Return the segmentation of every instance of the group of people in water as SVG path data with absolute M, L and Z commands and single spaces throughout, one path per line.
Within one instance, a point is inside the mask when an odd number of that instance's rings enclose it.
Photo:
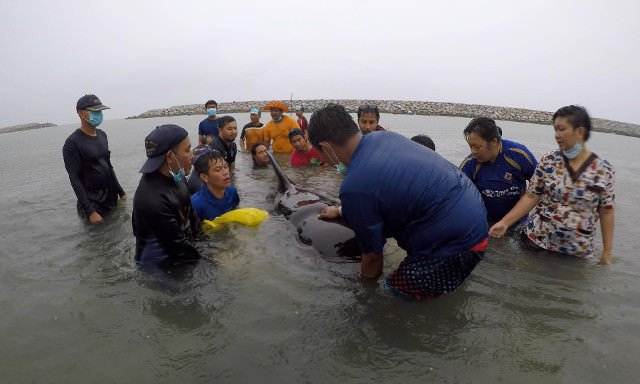
M 594 240 L 599 220 L 603 239 L 602 262 L 611 263 L 614 222 L 614 171 L 608 162 L 586 148 L 591 130 L 591 119 L 583 107 L 571 105 L 558 109 L 552 119 L 558 149 L 542 156 L 538 161 L 525 145 L 505 139 L 495 121 L 486 117 L 473 118 L 462 132 L 471 152 L 458 167 L 436 153 L 433 140 L 424 134 L 409 139 L 381 127 L 378 107 L 364 104 L 357 111 L 357 123 L 342 105 L 330 104 L 314 112 L 308 122 L 303 107 L 294 107 L 298 120 L 287 116 L 288 105 L 274 100 L 263 107 L 250 109 L 250 122 L 243 127 L 240 136 L 240 149 L 251 153 L 255 167 L 269 165 L 268 151 L 290 153 L 292 166 L 330 165 L 345 176 L 339 192 L 341 206 L 327 207 L 318 217 L 327 220 L 342 217 L 352 228 L 361 251 L 361 274 L 363 278 L 376 280 L 382 275 L 383 249 L 387 238 L 394 237 L 407 254 L 396 270 L 384 278 L 384 285 L 389 291 L 418 298 L 433 298 L 458 288 L 483 257 L 491 237 L 520 236 L 527 249 L 562 255 L 593 257 Z M 166 271 L 178 265 L 194 263 L 201 258 L 195 244 L 204 234 L 200 223 L 239 207 L 239 193 L 231 183 L 238 148 L 235 142 L 239 130 L 233 116 L 218 116 L 216 101 L 205 102 L 207 117 L 198 126 L 198 146 L 192 149 L 187 130 L 177 125 L 161 125 L 145 137 L 146 161 L 140 170 L 142 176 L 133 201 L 132 225 L 136 241 L 136 263 L 145 271 Z M 82 126 L 68 137 L 63 148 L 64 163 L 77 199 L 78 214 L 93 224 L 99 224 L 126 194 L 120 185 L 111 164 L 106 133 L 97 128 L 102 121 L 102 111 L 108 108 L 94 95 L 85 95 L 78 100 L 76 107 Z M 272 119 L 264 126 L 260 121 L 261 111 L 269 111 Z

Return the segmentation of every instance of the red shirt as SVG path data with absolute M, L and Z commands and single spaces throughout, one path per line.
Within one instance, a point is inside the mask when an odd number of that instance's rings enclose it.
M 292 166 L 320 165 L 324 164 L 324 160 L 322 156 L 315 148 L 311 147 L 308 151 L 301 151 L 295 150 L 292 153 L 290 161 Z
M 308 125 L 308 122 L 305 116 L 304 115 L 297 119 L 297 122 L 301 130 L 306 133 Z

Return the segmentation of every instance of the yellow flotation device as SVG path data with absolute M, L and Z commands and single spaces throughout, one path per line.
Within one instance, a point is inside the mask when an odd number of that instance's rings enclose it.
M 224 224 L 234 222 L 249 226 L 257 226 L 268 217 L 268 212 L 257 208 L 239 208 L 225 213 L 217 217 L 213 220 L 203 220 L 202 223 L 203 229 L 208 231 L 213 230 L 218 230 L 222 228 Z

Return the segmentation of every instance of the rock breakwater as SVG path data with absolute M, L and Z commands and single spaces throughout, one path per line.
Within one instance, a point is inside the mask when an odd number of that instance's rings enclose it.
M 345 106 L 348 111 L 355 113 L 360 105 L 367 104 L 377 105 L 381 113 L 442 116 L 475 117 L 483 116 L 493 118 L 491 119 L 550 125 L 553 112 L 517 108 L 455 103 L 418 101 L 338 99 L 317 99 L 313 100 L 298 100 L 286 101 L 290 106 L 301 105 L 305 107 L 305 111 L 311 113 L 329 103 L 338 103 Z M 640 137 L 640 125 L 610 120 L 593 118 L 593 130 L 603 132 Z M 142 118 L 185 115 L 204 114 L 203 104 L 190 104 L 158 109 L 154 109 L 128 118 Z M 220 103 L 218 107 L 219 113 L 248 113 L 249 109 L 265 105 L 269 101 L 233 101 L 235 102 Z

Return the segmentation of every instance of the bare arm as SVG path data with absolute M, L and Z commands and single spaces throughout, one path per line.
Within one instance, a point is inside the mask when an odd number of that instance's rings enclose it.
M 540 200 L 540 196 L 527 192 L 525 192 L 516 205 L 498 222 L 490 228 L 489 233 L 492 237 L 501 237 L 513 223 L 517 222 L 521 218 L 537 205 Z
M 372 252 L 362 254 L 361 263 L 361 275 L 366 278 L 376 279 L 382 275 L 383 263 L 383 256 L 384 255 Z
M 601 259 L 602 263 L 611 264 L 612 260 L 612 254 L 613 238 L 614 228 L 615 214 L 613 208 L 600 208 L 599 211 L 601 225 L 603 244 L 603 251 Z

